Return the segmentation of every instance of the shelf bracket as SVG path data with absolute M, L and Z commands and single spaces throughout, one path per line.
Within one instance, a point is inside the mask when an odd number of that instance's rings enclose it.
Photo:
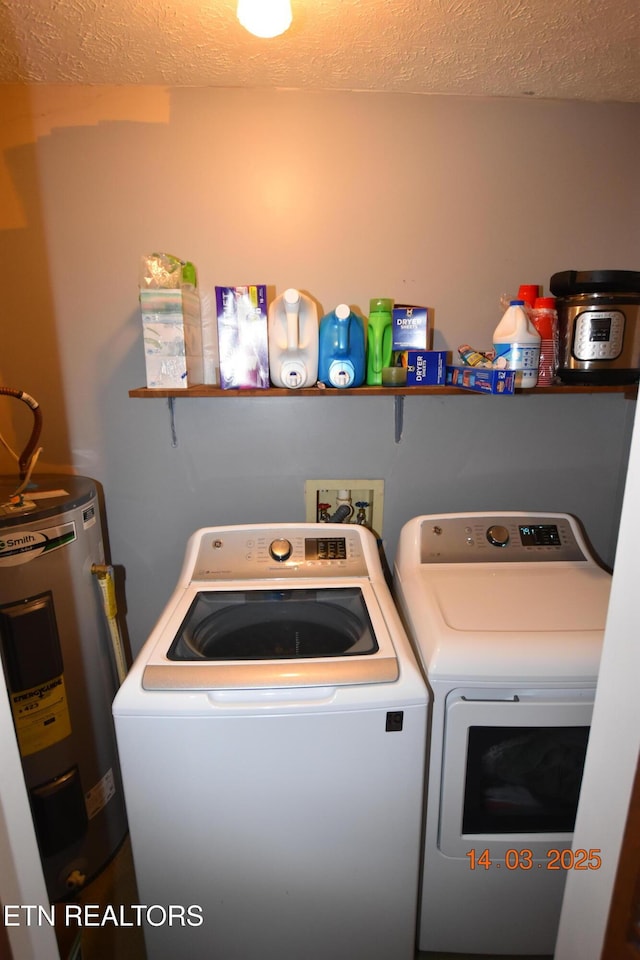
M 175 422 L 175 417 L 174 398 L 169 396 L 167 403 L 168 403 L 171 440 L 171 446 L 177 449 L 178 443 Z
M 394 398 L 394 414 L 395 436 L 395 443 L 399 444 L 402 437 L 403 430 L 404 410 L 404 405 L 405 395 L 396 395 Z

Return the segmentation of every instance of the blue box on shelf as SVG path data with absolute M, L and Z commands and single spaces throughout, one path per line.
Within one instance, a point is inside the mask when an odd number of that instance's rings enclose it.
M 513 395 L 515 387 L 515 370 L 509 370 L 474 367 L 466 365 L 447 365 L 446 370 L 446 385 L 483 393 Z
M 427 350 L 429 346 L 430 336 L 429 308 L 425 307 L 406 305 L 398 305 L 393 308 L 392 350 L 396 352 L 410 350 Z
M 407 373 L 406 382 L 407 386 L 417 386 L 440 385 L 445 383 L 446 371 L 446 352 L 442 351 L 408 350 L 406 354 L 406 365 Z

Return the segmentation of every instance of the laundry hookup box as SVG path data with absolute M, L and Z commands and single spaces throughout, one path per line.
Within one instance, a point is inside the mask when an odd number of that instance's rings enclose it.
M 147 388 L 184 388 L 204 382 L 204 371 L 200 299 L 193 265 L 166 254 L 154 254 L 142 258 L 139 295 L 143 333 Z
M 247 286 L 215 287 L 220 367 L 220 386 L 224 389 L 242 388 L 249 389 L 266 389 L 270 387 L 269 372 L 267 310 L 267 285 L 249 285 Z

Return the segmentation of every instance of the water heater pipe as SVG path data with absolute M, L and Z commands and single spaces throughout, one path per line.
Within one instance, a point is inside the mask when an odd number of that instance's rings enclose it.
M 31 409 L 34 419 L 31 435 L 21 454 L 17 457 L 20 477 L 20 485 L 14 495 L 21 493 L 28 483 L 41 449 L 37 449 L 42 427 L 42 415 L 39 405 L 36 400 L 24 391 L 0 386 L 0 395 L 12 396 L 26 403 Z
M 117 616 L 117 605 L 113 569 L 111 565 L 92 564 L 91 573 L 96 576 L 101 591 L 104 611 L 109 629 L 119 683 L 122 684 L 127 674 L 127 668 L 125 652 Z

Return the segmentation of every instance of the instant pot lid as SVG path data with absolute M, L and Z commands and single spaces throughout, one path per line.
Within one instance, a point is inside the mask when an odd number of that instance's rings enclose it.
M 557 297 L 564 297 L 585 294 L 608 293 L 625 293 L 640 294 L 640 272 L 634 271 L 606 270 L 582 271 L 569 270 L 553 274 L 549 284 L 552 294 Z

